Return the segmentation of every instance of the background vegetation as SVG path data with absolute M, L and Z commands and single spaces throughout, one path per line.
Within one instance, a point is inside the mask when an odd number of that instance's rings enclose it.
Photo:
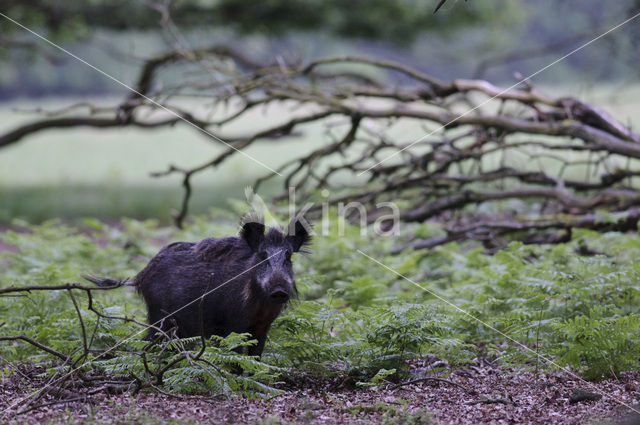
M 3 344 L 2 356 L 11 363 L 29 361 L 51 366 L 43 374 L 56 378 L 82 365 L 81 372 L 97 379 L 98 373 L 110 373 L 103 380 L 121 388 L 156 387 L 171 392 L 226 393 L 239 389 L 248 394 L 274 394 L 287 381 L 340 379 L 359 386 L 381 385 L 410 378 L 414 362 L 424 358 L 441 361 L 431 372 L 447 372 L 450 366 L 464 365 L 481 356 L 501 365 L 536 370 L 567 368 L 591 380 L 609 377 L 638 368 L 637 353 L 640 346 L 638 308 L 640 267 L 635 259 L 640 255 L 638 236 L 580 231 L 573 242 L 551 246 L 525 246 L 517 242 L 495 255 L 486 255 L 477 244 L 450 244 L 433 249 L 427 257 L 421 253 L 389 256 L 390 239 L 361 236 L 358 228 L 347 226 L 347 237 L 338 237 L 337 231 L 315 241 L 312 255 L 298 257 L 295 262 L 300 297 L 275 322 L 260 363 L 229 350 L 246 340 L 233 335 L 221 343 L 214 337 L 206 347 L 203 358 L 216 365 L 212 368 L 193 360 L 202 347 L 198 338 L 183 340 L 181 350 L 174 343 L 149 350 L 140 340 L 144 327 L 122 319 L 128 317 L 144 322 L 145 312 L 140 299 L 128 288 L 93 293 L 95 310 L 120 319 L 101 318 L 87 307 L 86 294 L 76 290 L 73 298 L 65 291 L 17 292 L 23 296 L 0 298 L 4 335 L 20 335 L 39 342 L 72 360 L 60 365 L 58 357 L 29 344 Z M 77 281 L 80 274 L 88 272 L 122 277 L 134 275 L 166 240 L 194 240 L 204 235 L 227 235 L 235 230 L 234 216 L 224 213 L 199 217 L 181 232 L 150 221 L 125 220 L 118 229 L 90 219 L 74 228 L 55 221 L 4 233 L 1 240 L 15 247 L 20 253 L 2 253 L 3 270 L 0 278 L 4 287 L 50 285 Z M 403 279 L 360 254 L 360 248 L 414 282 Z M 160 381 L 155 374 L 183 352 L 192 353 L 165 371 Z M 237 376 L 231 373 L 238 364 L 254 373 Z M 423 233 L 439 232 L 433 225 L 411 229 Z M 442 302 L 441 296 L 470 314 L 473 318 Z M 7 362 L 2 374 L 16 373 Z M 63 387 L 73 388 L 73 382 L 64 382 Z

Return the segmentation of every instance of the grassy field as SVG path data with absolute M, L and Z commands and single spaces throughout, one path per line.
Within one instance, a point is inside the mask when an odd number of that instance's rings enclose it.
M 170 211 L 178 207 L 181 193 L 179 176 L 156 179 L 149 176 L 151 172 L 166 169 L 169 163 L 184 166 L 198 165 L 221 152 L 224 147 L 185 125 L 151 131 L 132 129 L 95 130 L 91 129 L 55 130 L 42 132 L 0 151 L 0 222 L 9 222 L 16 217 L 38 222 L 54 217 L 72 218 L 86 216 L 113 218 L 124 216 L 143 218 L 152 217 L 166 221 L 170 220 Z M 268 171 L 245 157 L 236 155 L 220 167 L 197 176 L 193 182 L 195 189 L 191 206 L 193 212 L 202 213 L 213 207 L 227 208 L 229 198 L 242 199 L 245 187 Z M 640 110 L 640 86 L 627 87 L 621 83 L 596 88 L 577 82 L 561 89 L 549 88 L 543 91 L 556 96 L 571 95 L 600 106 L 624 123 L 634 124 Z M 282 141 L 263 141 L 246 152 L 274 169 L 288 159 L 305 153 L 327 140 L 320 125 L 305 126 L 303 133 Z M 40 116 L 30 111 L 37 107 L 52 110 L 70 105 L 84 99 L 16 100 L 0 106 L 0 131 L 5 131 Z M 273 106 L 265 111 L 257 111 L 224 130 L 226 135 L 236 135 L 281 122 L 295 111 L 285 106 Z M 391 132 L 404 142 L 422 136 L 425 130 L 416 125 L 396 125 Z M 261 195 L 273 194 L 282 184 L 282 179 L 273 179 L 271 184 L 262 188 Z M 87 99 L 95 103 L 108 103 L 109 99 Z
M 152 131 L 133 129 L 98 130 L 90 129 L 54 130 L 43 132 L 2 150 L 0 154 L 0 221 L 5 222 L 18 217 L 34 222 L 53 217 L 99 216 L 105 218 L 122 216 L 168 218 L 170 210 L 179 206 L 181 193 L 179 176 L 152 178 L 150 172 L 165 170 L 170 163 L 186 167 L 198 165 L 221 153 L 226 147 L 220 143 L 211 141 L 196 130 L 184 125 Z M 192 211 L 203 212 L 212 207 L 225 207 L 229 198 L 243 198 L 244 188 L 269 171 L 247 158 L 237 155 L 218 168 L 198 175 L 193 179 L 194 191 Z M 321 128 L 310 126 L 310 132 L 304 136 L 276 142 L 269 141 L 248 149 L 247 153 L 272 168 L 297 155 L 311 149 L 321 141 Z M 0 130 L 5 131 L 39 116 L 21 111 L 41 106 L 46 109 L 53 109 L 76 103 L 78 99 L 50 99 L 46 101 L 22 101 L 4 105 L 0 110 L 0 116 L 4 117 L 0 126 Z M 244 134 L 252 129 L 274 124 L 282 114 L 273 108 L 266 114 L 256 113 L 234 126 L 229 126 L 229 135 Z M 270 185 L 265 185 L 263 194 L 273 193 L 280 182 L 275 181 Z M 250 120 L 251 129 L 244 128 Z

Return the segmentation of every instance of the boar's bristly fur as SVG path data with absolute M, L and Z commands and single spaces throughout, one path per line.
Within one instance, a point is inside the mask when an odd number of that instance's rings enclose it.
M 226 335 L 232 332 L 240 333 L 248 332 L 259 342 L 248 349 L 250 355 L 260 355 L 263 350 L 268 330 L 275 319 L 281 312 L 289 299 L 297 294 L 291 262 L 291 254 L 299 251 L 310 242 L 311 234 L 298 219 L 294 219 L 287 234 L 276 228 L 270 228 L 265 235 L 265 226 L 259 221 L 247 221 L 242 226 L 239 237 L 207 238 L 197 242 L 175 242 L 164 247 L 131 282 L 144 299 L 147 307 L 149 324 L 166 331 L 176 327 L 178 337 Z M 100 279 L 93 277 L 89 280 L 99 285 L 118 281 L 108 278 Z M 146 339 L 153 340 L 158 330 L 150 327 Z

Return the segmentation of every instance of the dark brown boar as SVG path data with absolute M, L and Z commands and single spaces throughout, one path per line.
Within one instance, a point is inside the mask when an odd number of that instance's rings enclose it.
M 165 331 L 177 326 L 177 336 L 182 337 L 219 335 L 224 337 L 233 332 L 239 333 L 248 332 L 257 340 L 257 344 L 249 348 L 248 354 L 261 356 L 269 328 L 291 297 L 297 293 L 291 261 L 292 254 L 300 250 L 312 240 L 305 219 L 295 219 L 289 225 L 287 234 L 276 228 L 270 228 L 265 235 L 265 225 L 260 221 L 246 220 L 242 225 L 239 237 L 209 238 L 196 242 L 175 242 L 164 247 L 137 276 L 126 284 L 135 286 L 144 299 L 148 310 L 148 323 Z M 85 276 L 90 282 L 103 286 L 123 283 L 114 279 Z M 157 329 L 150 328 L 145 339 L 152 340 L 156 335 Z

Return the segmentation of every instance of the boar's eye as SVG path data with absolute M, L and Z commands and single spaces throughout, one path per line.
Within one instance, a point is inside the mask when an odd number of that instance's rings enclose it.
M 266 252 L 263 251 L 258 254 L 258 257 L 260 261 L 264 261 L 267 260 L 268 256 Z

